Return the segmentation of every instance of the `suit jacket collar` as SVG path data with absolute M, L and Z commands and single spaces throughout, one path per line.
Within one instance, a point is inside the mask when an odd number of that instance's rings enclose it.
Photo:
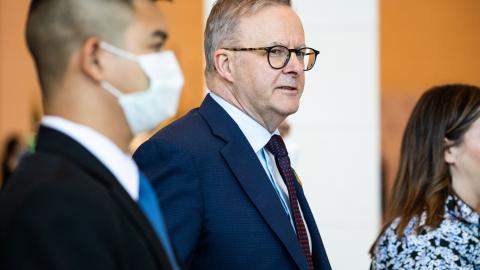
M 166 269 L 171 269 L 168 259 L 156 234 L 153 228 L 137 204 L 130 196 L 111 173 L 99 160 L 73 139 L 58 131 L 41 125 L 38 134 L 36 152 L 46 153 L 60 156 L 72 162 L 87 172 L 97 181 L 108 189 L 119 206 L 134 225 L 152 249 L 152 255 L 156 258 L 159 265 Z
M 40 126 L 37 139 L 36 152 L 40 152 L 53 154 L 61 156 L 87 171 L 104 185 L 110 187 L 117 181 L 111 173 L 100 161 L 87 150 L 72 138 L 57 130 L 44 126 Z
M 221 154 L 248 196 L 274 233 L 277 235 L 300 269 L 308 269 L 306 261 L 288 217 L 283 208 L 263 168 L 248 142 L 236 123 L 232 119 L 210 96 L 207 96 L 201 106 L 199 111 L 210 127 L 213 134 L 221 139 L 226 143 L 221 152 Z
M 121 184 L 134 200 L 138 200 L 139 190 L 139 173 L 138 168 L 130 154 L 123 151 L 108 138 L 97 131 L 87 126 L 79 124 L 58 116 L 44 116 L 42 119 L 42 125 L 61 132 L 71 138 L 82 146 L 91 154 L 97 158 L 115 177 L 120 184 Z
M 331 268 L 322 240 L 312 212 L 306 199 L 303 189 L 297 180 L 295 183 L 295 187 L 297 191 L 298 200 L 302 210 L 303 215 L 309 229 L 311 239 L 312 243 L 312 256 L 314 263 L 315 269 L 331 269 Z
M 239 127 L 242 132 L 245 136 L 255 153 L 261 151 L 268 142 L 273 134 L 278 134 L 278 130 L 271 134 L 268 130 L 247 114 L 242 111 L 222 98 L 212 93 L 208 95 L 217 102 L 235 122 Z

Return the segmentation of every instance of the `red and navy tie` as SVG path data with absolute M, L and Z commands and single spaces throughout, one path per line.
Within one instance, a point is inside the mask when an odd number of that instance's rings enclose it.
M 302 216 L 298 201 L 297 193 L 294 184 L 296 178 L 290 163 L 287 150 L 281 136 L 277 135 L 273 135 L 265 147 L 270 152 L 274 155 L 278 170 L 287 187 L 290 205 L 294 220 L 298 240 L 301 247 L 306 258 L 307 263 L 310 270 L 314 269 L 312 258 L 310 254 L 310 249 L 308 237 L 305 225 Z

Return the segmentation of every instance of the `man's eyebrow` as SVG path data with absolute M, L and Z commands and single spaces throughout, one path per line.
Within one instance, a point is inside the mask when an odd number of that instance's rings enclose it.
M 270 46 L 276 46 L 278 45 L 283 46 L 288 48 L 288 46 L 287 45 L 280 42 L 272 42 Z M 294 47 L 297 49 L 306 47 L 306 46 L 303 42 L 300 46 Z
M 270 46 L 275 46 L 280 45 L 281 46 L 285 46 L 283 43 L 279 42 L 274 41 L 276 42 L 272 42 L 271 41 Z

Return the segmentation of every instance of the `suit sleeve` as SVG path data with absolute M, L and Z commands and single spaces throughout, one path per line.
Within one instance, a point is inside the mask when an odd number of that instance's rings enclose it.
M 188 267 L 197 244 L 199 240 L 201 230 L 203 213 L 203 206 L 202 191 L 195 165 L 191 156 L 184 151 L 162 140 L 153 138 L 144 143 L 134 154 L 134 158 L 140 169 L 151 181 L 157 195 L 168 229 L 171 241 L 181 265 Z
M 50 270 L 63 269 L 77 270 L 89 269 L 97 270 L 119 269 L 115 264 L 115 255 L 112 248 L 119 244 L 113 235 L 114 228 L 109 227 L 105 221 L 110 220 L 108 212 L 102 211 L 106 209 L 88 199 L 88 194 L 63 190 L 56 187 L 45 187 L 30 196 L 16 214 L 5 245 L 5 252 L 1 268 L 6 270 L 13 269 L 17 270 L 30 269 Z

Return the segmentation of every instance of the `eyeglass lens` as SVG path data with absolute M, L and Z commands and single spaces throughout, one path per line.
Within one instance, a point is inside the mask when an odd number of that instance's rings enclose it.
M 288 48 L 281 46 L 275 46 L 270 49 L 268 57 L 270 65 L 274 68 L 279 69 L 285 67 L 288 63 L 290 56 L 290 52 Z M 316 54 L 314 50 L 310 48 L 303 48 L 295 52 L 296 56 L 298 60 L 303 66 L 304 70 L 306 71 L 311 69 L 315 63 L 316 59 Z

